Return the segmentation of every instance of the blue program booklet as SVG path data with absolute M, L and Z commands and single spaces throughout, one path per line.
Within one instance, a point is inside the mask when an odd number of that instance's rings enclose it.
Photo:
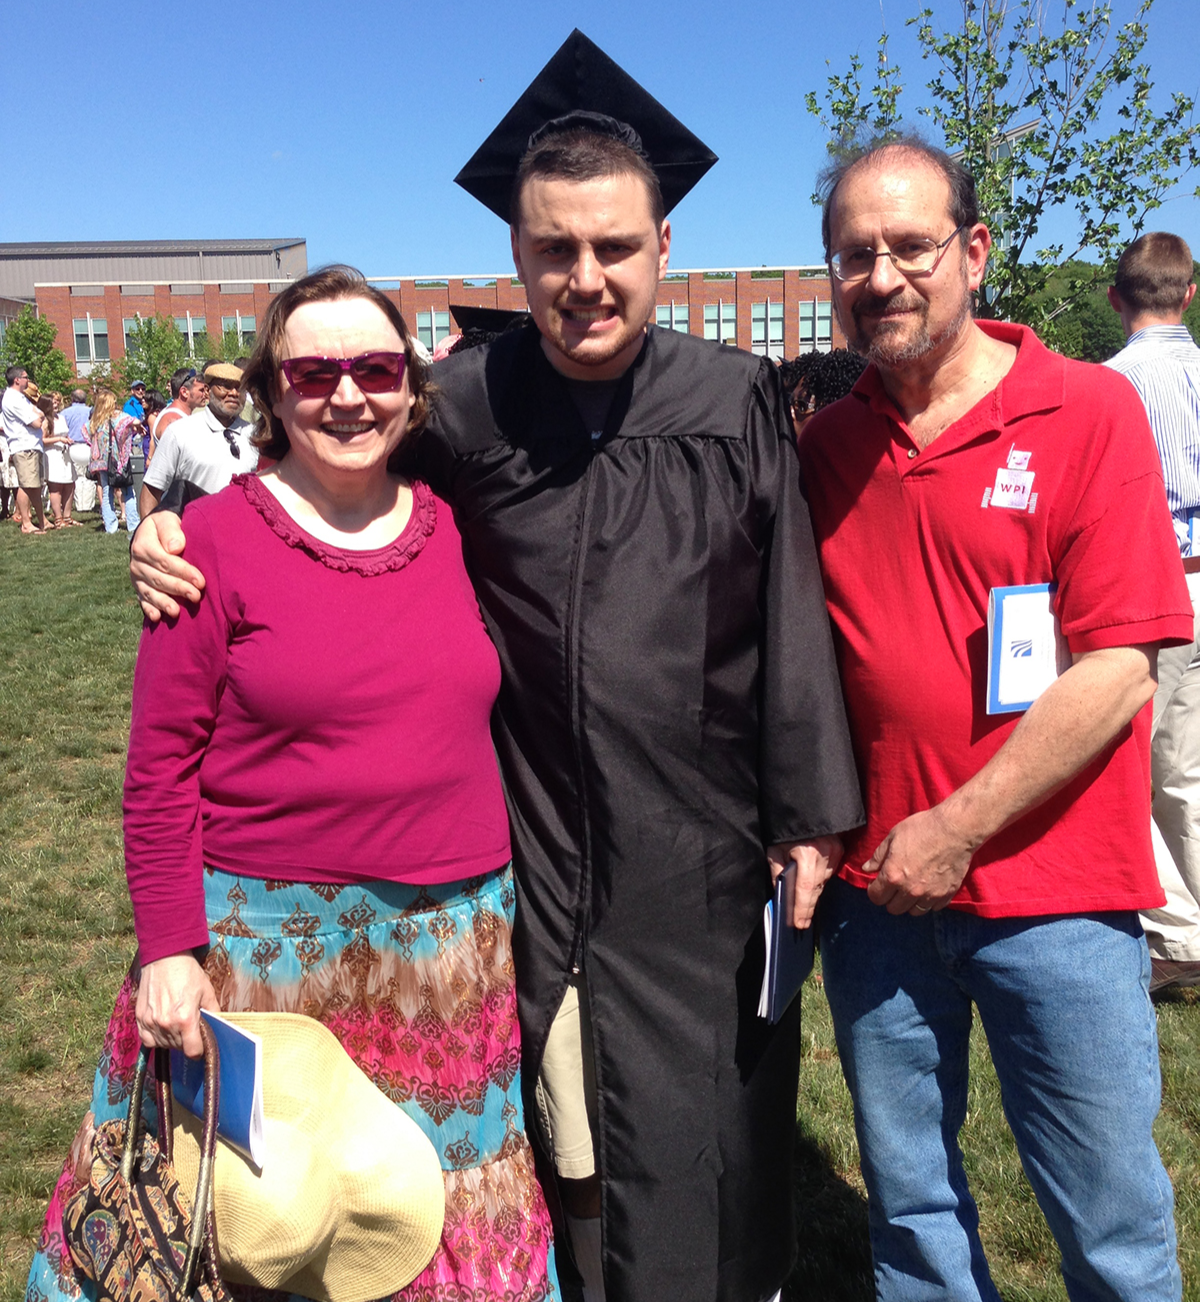
M 989 715 L 1024 712 L 1050 684 L 1071 665 L 1071 656 L 1054 611 L 1055 584 L 1032 584 L 995 587 L 990 592 L 988 614 L 988 655 L 986 711 Z
M 245 1154 L 261 1171 L 264 1156 L 262 1070 L 262 1042 L 260 1037 L 235 1026 L 219 1015 L 202 1010 L 201 1014 L 212 1031 L 220 1053 L 219 1075 L 218 1135 Z M 179 1104 L 198 1117 L 202 1117 L 204 1104 L 204 1060 L 187 1058 L 180 1050 L 171 1049 L 171 1075 L 173 1096 Z
M 812 970 L 814 962 L 815 926 L 800 930 L 791 924 L 795 887 L 796 865 L 792 864 L 776 879 L 772 897 L 764 908 L 764 933 L 766 948 L 766 961 L 757 1014 L 773 1024 L 779 1021 Z

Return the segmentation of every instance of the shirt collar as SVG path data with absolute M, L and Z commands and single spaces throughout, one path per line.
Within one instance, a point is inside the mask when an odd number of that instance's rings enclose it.
M 209 429 L 213 432 L 223 436 L 226 429 L 235 436 L 240 436 L 251 428 L 249 423 L 239 417 L 235 417 L 228 426 L 224 426 L 215 416 L 207 403 L 196 414 L 201 415 Z
M 1027 415 L 1061 408 L 1065 399 L 1065 359 L 1045 346 L 1031 329 L 1021 324 L 978 319 L 975 323 L 987 336 L 1015 345 L 1019 351 L 1013 366 L 994 391 L 997 400 L 996 409 L 1000 427 Z M 871 410 L 902 423 L 902 418 L 885 389 L 877 367 L 870 363 L 852 389 L 852 394 L 866 403 Z
M 1126 347 L 1145 341 L 1169 341 L 1194 342 L 1191 333 L 1186 326 L 1179 324 L 1164 324 L 1150 324 L 1136 331 L 1129 336 Z

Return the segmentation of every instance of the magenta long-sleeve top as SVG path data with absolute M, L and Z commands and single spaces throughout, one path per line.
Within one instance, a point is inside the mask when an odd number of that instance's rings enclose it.
M 205 865 L 258 878 L 315 883 L 363 880 L 429 883 L 457 880 L 494 870 L 510 859 L 508 825 L 488 723 L 500 683 L 498 661 L 462 563 L 460 540 L 449 509 L 423 483 L 414 483 L 411 520 L 392 546 L 367 552 L 333 548 L 302 531 L 258 478 L 246 475 L 217 494 L 190 504 L 184 516 L 188 558 L 207 577 L 204 597 L 174 620 L 145 625 L 139 645 L 124 799 L 126 866 L 141 960 L 146 962 L 208 943 L 202 876 Z

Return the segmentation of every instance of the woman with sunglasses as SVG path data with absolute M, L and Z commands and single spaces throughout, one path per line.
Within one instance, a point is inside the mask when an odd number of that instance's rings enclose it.
M 88 1127 L 124 1112 L 140 1042 L 199 1052 L 198 1010 L 301 1012 L 325 1022 L 374 1083 L 423 1128 L 443 1164 L 447 1194 L 443 1241 L 422 1275 L 394 1296 L 405 1301 L 445 1296 L 533 1301 L 557 1297 L 549 1219 L 523 1126 L 511 936 L 513 900 L 507 820 L 488 728 L 500 670 L 462 563 L 459 539 L 449 509 L 403 467 L 426 417 L 431 390 L 397 307 L 350 269 L 334 266 L 291 284 L 270 306 L 244 379 L 261 416 L 256 443 L 274 464 L 186 507 L 189 554 L 209 576 L 204 600 L 172 621 L 145 625 L 139 650 L 125 791 L 126 862 L 139 952 L 110 1024 L 91 1110 L 54 1196 L 28 1287 L 48 1302 L 78 1298 L 69 1258 L 58 1252 L 62 1204 L 88 1169 Z

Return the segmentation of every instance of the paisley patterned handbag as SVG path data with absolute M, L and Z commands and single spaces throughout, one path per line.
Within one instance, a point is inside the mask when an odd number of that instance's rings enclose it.
M 182 1302 L 193 1297 L 203 1302 L 230 1302 L 220 1278 L 220 1262 L 212 1204 L 212 1179 L 218 1104 L 218 1049 L 210 1031 L 201 1018 L 205 1057 L 203 1140 L 197 1188 L 191 1205 L 179 1185 L 172 1164 L 172 1132 L 169 1051 L 155 1049 L 160 1138 L 158 1142 L 141 1127 L 141 1104 L 150 1050 L 141 1049 L 127 1120 L 106 1122 L 96 1132 L 89 1181 L 64 1205 L 63 1235 L 77 1270 L 96 1284 L 96 1302 Z

